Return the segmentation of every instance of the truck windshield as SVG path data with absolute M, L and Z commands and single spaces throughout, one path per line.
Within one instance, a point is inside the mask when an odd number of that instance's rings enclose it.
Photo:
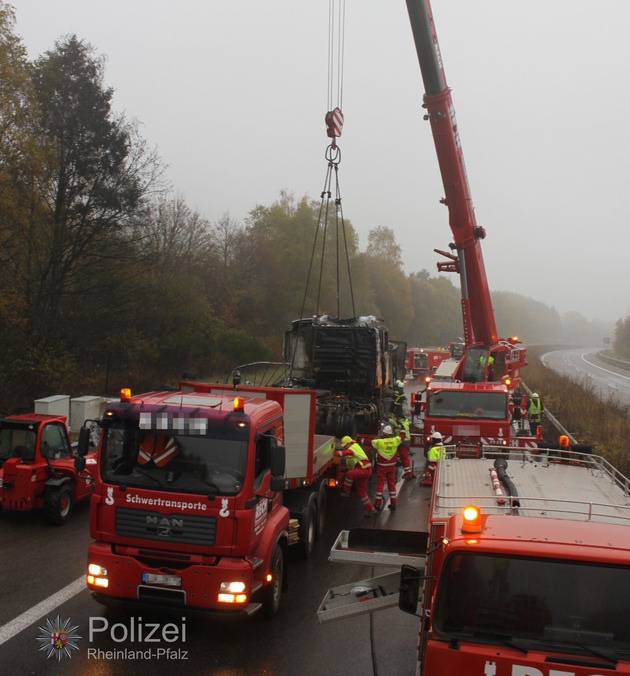
M 235 495 L 243 488 L 247 455 L 247 440 L 222 436 L 215 438 L 205 435 L 193 435 L 175 434 L 171 431 L 133 429 L 111 426 L 103 430 L 103 450 L 101 460 L 101 469 L 103 480 L 108 483 L 131 485 L 172 492 L 212 493 L 218 495 Z
M 508 413 L 508 401 L 507 394 L 503 392 L 477 392 L 462 390 L 453 391 L 443 390 L 435 390 L 428 393 L 427 415 L 431 417 L 470 418 L 506 420 Z
M 480 638 L 485 642 L 502 642 L 519 639 L 563 648 L 588 649 L 592 651 L 623 653 L 630 651 L 630 624 L 627 617 L 630 604 L 630 568 L 576 561 L 524 558 L 467 553 L 451 555 L 446 561 L 440 581 L 432 627 L 437 636 L 451 639 L 455 636 L 462 640 Z
M 415 353 L 415 368 L 427 370 L 428 366 L 428 355 L 425 353 Z

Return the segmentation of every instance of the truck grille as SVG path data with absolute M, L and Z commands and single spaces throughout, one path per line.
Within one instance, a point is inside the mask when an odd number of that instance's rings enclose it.
M 164 514 L 151 510 L 136 509 L 124 507 L 116 507 L 115 530 L 117 536 L 128 537 L 171 542 L 210 546 L 215 544 L 216 532 L 216 517 L 176 513 Z

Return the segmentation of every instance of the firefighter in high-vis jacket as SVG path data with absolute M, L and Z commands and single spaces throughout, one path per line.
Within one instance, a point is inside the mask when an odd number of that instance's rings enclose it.
M 436 467 L 438 462 L 446 457 L 446 450 L 443 444 L 443 438 L 440 432 L 434 431 L 431 436 L 431 445 L 427 452 L 427 466 L 423 477 L 420 482 L 423 485 L 430 485 L 433 483 Z
M 399 458 L 403 468 L 403 479 L 407 480 L 416 478 L 413 472 L 410 457 L 410 427 L 409 422 L 405 416 L 392 416 L 390 418 L 390 423 L 393 427 L 394 433 L 400 435 L 402 440 L 398 450 Z
M 344 450 L 335 451 L 335 455 L 339 457 L 345 457 L 348 465 L 341 491 L 342 497 L 348 497 L 354 481 L 357 493 L 361 499 L 365 512 L 365 516 L 378 515 L 367 493 L 367 483 L 372 474 L 372 465 L 367 455 L 359 443 L 349 436 L 345 436 L 340 440 Z
M 404 383 L 400 380 L 396 380 L 393 390 L 392 399 L 392 413 L 396 416 L 401 418 L 404 414 L 404 406 L 406 402 L 406 396 L 404 392 Z
M 375 509 L 379 512 L 383 510 L 383 496 L 385 483 L 387 483 L 390 503 L 388 508 L 393 511 L 397 509 L 396 478 L 396 468 L 398 456 L 398 452 L 402 440 L 400 436 L 395 436 L 391 425 L 384 425 L 382 432 L 382 436 L 372 440 L 372 445 L 376 452 L 377 473 L 376 476 L 376 495 L 374 505 Z
M 527 410 L 527 418 L 529 423 L 531 434 L 535 436 L 542 420 L 542 415 L 544 408 L 542 401 L 537 393 L 532 393 Z

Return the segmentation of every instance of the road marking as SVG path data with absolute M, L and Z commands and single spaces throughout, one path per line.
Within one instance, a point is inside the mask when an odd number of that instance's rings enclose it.
M 82 576 L 76 580 L 43 601 L 39 603 L 4 625 L 0 627 L 0 646 L 28 627 L 32 625 L 42 617 L 54 610 L 80 592 L 87 589 L 85 576 Z
M 581 359 L 587 363 L 595 368 L 605 371 L 607 374 L 611 374 L 630 381 L 630 376 L 625 375 L 598 365 L 592 362 L 585 358 L 585 354 L 592 354 L 589 352 L 587 353 L 583 353 L 580 355 Z M 619 368 L 621 367 L 616 367 Z

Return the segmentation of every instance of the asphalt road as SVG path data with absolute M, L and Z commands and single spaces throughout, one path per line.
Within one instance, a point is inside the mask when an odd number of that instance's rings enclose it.
M 364 519 L 361 503 L 355 493 L 346 501 L 329 489 L 328 525 L 312 557 L 306 561 L 291 556 L 289 563 L 289 592 L 284 596 L 279 614 L 272 620 L 151 613 L 130 609 L 106 609 L 95 601 L 83 583 L 89 532 L 89 504 L 77 505 L 70 521 L 61 527 L 45 526 L 39 513 L 0 513 L 0 590 L 0 672 L 17 676 L 25 674 L 114 675 L 208 674 L 214 676 L 303 676 L 353 674 L 364 676 L 412 676 L 415 672 L 418 618 L 402 613 L 397 607 L 325 624 L 318 623 L 317 610 L 329 588 L 391 572 L 388 568 L 328 562 L 329 551 L 340 530 L 361 527 L 422 530 L 426 524 L 429 490 L 411 482 L 402 482 L 398 512 L 385 511 L 375 518 Z M 47 658 L 50 635 L 40 629 L 58 618 L 70 626 L 69 656 Z M 142 625 L 147 632 L 151 625 L 170 626 L 169 641 L 149 642 L 130 641 L 131 629 L 135 622 L 136 637 Z
M 630 371 L 609 364 L 597 357 L 602 348 L 577 348 L 572 349 L 552 351 L 542 355 L 541 360 L 548 367 L 561 374 L 569 377 L 593 389 L 594 393 L 606 401 L 612 399 L 624 405 L 630 405 Z

